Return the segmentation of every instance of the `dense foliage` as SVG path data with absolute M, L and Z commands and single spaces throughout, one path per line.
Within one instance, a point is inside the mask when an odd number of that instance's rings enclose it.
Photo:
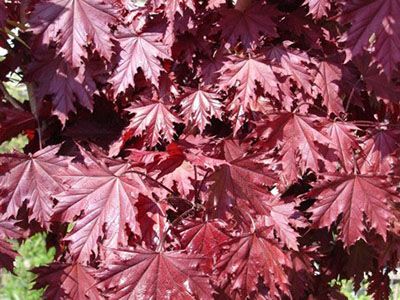
M 0 85 L 3 100 L 0 104 L 0 143 L 24 132 L 30 141 L 24 153 L 3 154 L 0 158 L 0 266 L 11 269 L 15 255 L 7 239 L 48 231 L 47 244 L 56 248 L 56 262 L 34 270 L 38 275 L 36 287 L 46 287 L 45 299 L 312 299 L 341 299 L 336 281 L 353 278 L 356 288 L 367 276 L 369 293 L 377 299 L 389 298 L 389 273 L 397 268 L 400 252 L 399 220 L 400 84 L 400 0 L 326 0 L 240 1 L 148 0 L 143 6 L 128 0 L 11 0 L 0 3 L 0 46 L 8 51 L 0 64 L 1 82 L 16 73 L 28 89 L 29 101 L 20 104 L 9 92 L 4 84 Z

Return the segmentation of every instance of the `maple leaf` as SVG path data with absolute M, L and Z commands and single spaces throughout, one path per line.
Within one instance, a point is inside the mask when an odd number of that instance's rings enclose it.
M 399 137 L 400 139 L 400 130 L 396 129 L 387 130 L 378 130 L 374 132 L 372 136 L 365 141 L 363 147 L 363 155 L 360 160 L 361 165 L 359 170 L 364 173 L 370 172 L 380 174 L 387 174 L 391 169 L 393 162 L 393 156 L 396 150 L 400 148 Z
M 60 263 L 56 262 L 51 264 L 50 266 L 35 268 L 34 271 L 38 276 L 35 286 L 37 288 L 45 288 L 44 298 L 48 299 L 69 299 L 73 300 L 94 299 L 101 299 L 100 294 L 96 288 L 96 281 L 94 277 L 94 270 L 90 267 L 82 265 L 78 263 Z
M 309 197 L 316 197 L 317 201 L 309 211 L 313 214 L 311 218 L 315 226 L 320 227 L 326 227 L 336 222 L 340 215 L 342 215 L 339 225 L 340 231 L 340 237 L 344 242 L 345 246 L 349 247 L 355 243 L 358 239 L 365 239 L 364 231 L 370 229 L 374 229 L 385 241 L 387 234 L 389 223 L 394 217 L 390 203 L 393 201 L 400 201 L 400 197 L 393 191 L 389 188 L 383 177 L 371 175 L 362 175 L 351 174 L 347 175 L 325 175 L 326 181 L 314 187 L 308 194 Z M 364 221 L 364 215 L 368 222 L 368 226 Z
M 351 23 L 351 27 L 341 39 L 346 42 L 348 49 L 347 55 L 351 58 L 361 54 L 368 48 L 372 48 L 371 52 L 373 57 L 382 67 L 388 78 L 390 78 L 392 74 L 397 68 L 398 63 L 400 63 L 400 28 L 396 22 L 400 17 L 400 3 L 396 0 L 371 0 L 367 1 L 351 0 L 345 7 L 345 11 L 342 17 L 342 23 Z
M 180 103 L 182 106 L 182 111 L 181 113 L 187 125 L 191 123 L 195 124 L 200 130 L 200 131 L 204 131 L 205 127 L 209 123 L 209 119 L 213 116 L 221 118 L 222 103 L 218 101 L 219 97 L 217 93 L 210 92 L 205 89 L 199 89 L 197 90 L 188 90 L 187 94 L 183 98 Z
M 54 219 L 64 222 L 74 222 L 73 230 L 67 235 L 66 240 L 70 241 L 69 249 L 76 260 L 82 263 L 89 261 L 92 254 L 97 255 L 98 239 L 102 237 L 104 246 L 113 247 L 127 244 L 128 239 L 126 228 L 136 234 L 141 235 L 137 221 L 137 209 L 135 205 L 140 192 L 146 193 L 150 191 L 138 174 L 131 173 L 130 165 L 126 163 L 118 163 L 108 167 L 103 164 L 89 163 L 87 167 L 79 168 L 82 172 L 68 179 L 69 189 L 54 196 L 58 202 L 54 209 L 55 215 Z M 83 211 L 82 216 L 75 221 L 75 216 L 80 216 Z
M 238 125 L 235 125 L 235 134 L 240 127 L 246 110 L 259 110 L 256 94 L 257 81 L 265 91 L 273 96 L 278 97 L 279 87 L 279 82 L 271 66 L 267 64 L 265 60 L 261 57 L 249 58 L 244 58 L 236 56 L 230 56 L 228 60 L 218 72 L 222 75 L 219 79 L 220 85 L 220 89 L 228 89 L 232 87 L 236 87 L 236 93 L 234 98 L 231 103 L 227 107 L 228 111 L 233 111 L 237 116 Z
M 330 10 L 331 6 L 330 0 L 305 0 L 303 4 L 307 4 L 309 8 L 309 13 L 313 15 L 315 18 L 319 19 L 323 17 L 328 15 L 328 11 Z
M 231 46 L 235 46 L 239 39 L 246 48 L 250 47 L 252 43 L 257 41 L 261 35 L 260 32 L 264 33 L 271 37 L 276 37 L 277 35 L 275 22 L 269 17 L 276 15 L 275 9 L 271 6 L 267 6 L 256 3 L 256 4 L 250 6 L 245 10 L 243 11 L 231 8 L 229 9 L 223 9 L 220 11 L 221 19 L 219 23 L 222 33 L 222 38 Z
M 280 46 L 277 46 L 269 48 L 266 53 L 266 57 L 271 61 L 279 63 L 280 67 L 278 68 L 274 66 L 275 69 L 281 74 L 285 76 L 289 76 L 297 83 L 299 87 L 305 89 L 303 90 L 311 95 L 311 89 L 312 87 L 311 82 L 312 80 L 309 68 L 306 67 L 305 63 L 310 63 L 310 59 L 307 54 L 298 50 L 288 48 L 292 42 L 286 41 L 283 42 L 284 47 Z
M 326 61 L 322 61 L 318 67 L 318 72 L 315 77 L 316 92 L 320 93 L 323 99 L 323 105 L 327 107 L 329 113 L 334 112 L 337 116 L 339 113 L 344 111 L 343 102 L 340 96 L 340 90 L 339 85 L 341 81 L 342 77 L 342 72 L 339 66 L 335 64 Z
M 259 277 L 261 277 L 265 286 L 269 289 L 268 294 L 271 298 L 280 299 L 281 293 L 289 296 L 289 283 L 287 269 L 291 268 L 291 262 L 289 258 L 273 240 L 269 238 L 267 230 L 257 230 L 256 232 L 243 235 L 229 240 L 226 244 L 229 250 L 219 258 L 216 267 L 220 272 L 220 281 L 225 278 L 233 294 L 237 293 L 243 298 L 256 292 L 259 281 Z
M 31 29 L 39 43 L 46 45 L 50 45 L 53 41 L 57 43 L 59 53 L 74 67 L 81 66 L 83 58 L 87 58 L 87 53 L 86 46 L 93 44 L 96 51 L 103 57 L 110 60 L 113 53 L 112 48 L 111 31 L 109 24 L 115 23 L 118 10 L 117 1 L 111 0 L 104 0 L 100 1 L 92 0 L 49 0 L 38 2 L 29 20 Z
M 357 59 L 353 59 L 363 77 L 366 87 L 368 91 L 373 93 L 377 98 L 382 100 L 387 103 L 389 102 L 400 103 L 400 87 L 393 82 L 388 80 L 386 76 L 380 69 L 377 63 L 371 63 L 371 59 L 366 56 L 362 56 Z
M 49 146 L 31 155 L 15 153 L 11 154 L 4 154 L 0 159 L 0 164 L 8 170 L 0 176 L 0 190 L 2 190 L 0 202 L 2 205 L 6 205 L 5 217 L 17 216 L 19 210 L 23 205 L 26 199 L 29 212 L 29 220 L 35 219 L 43 226 L 48 229 L 53 206 L 52 195 L 62 192 L 67 187 L 63 182 L 63 177 L 68 175 L 67 167 L 70 161 L 68 157 L 56 156 L 60 146 Z
M 48 55 L 44 60 L 35 61 L 31 66 L 29 77 L 41 87 L 36 90 L 38 98 L 42 99 L 47 95 L 53 96 L 53 113 L 58 116 L 63 125 L 65 123 L 69 112 L 77 112 L 73 102 L 77 102 L 84 107 L 92 111 L 93 109 L 93 101 L 92 97 L 96 89 L 96 85 L 92 78 L 88 74 L 84 74 L 85 70 L 81 68 L 77 71 L 68 64 L 60 57 L 54 58 Z
M 319 161 L 326 162 L 326 158 L 322 154 L 316 143 L 327 145 L 332 143 L 321 131 L 321 125 L 316 121 L 322 119 L 310 114 L 306 116 L 287 112 L 282 112 L 273 117 L 263 126 L 258 128 L 261 132 L 260 138 L 266 139 L 266 146 L 274 148 L 278 145 L 282 156 L 281 161 L 283 168 L 283 174 L 288 177 L 285 179 L 290 182 L 297 179 L 296 172 L 292 173 L 288 173 L 294 166 L 298 166 L 303 173 L 308 168 L 319 171 L 320 167 Z M 296 160 L 299 152 L 300 160 L 299 164 Z
M 268 227 L 272 226 L 273 230 L 277 233 L 277 235 L 285 244 L 289 249 L 299 251 L 297 239 L 299 236 L 295 230 L 290 226 L 292 220 L 292 216 L 294 211 L 295 203 L 283 203 L 277 199 L 273 199 L 275 200 L 263 202 L 266 211 L 257 218 L 262 221 L 262 225 Z
M 186 250 L 192 253 L 201 254 L 206 257 L 210 257 L 214 255 L 217 251 L 218 247 L 224 242 L 228 240 L 228 236 L 222 232 L 222 229 L 227 226 L 222 222 L 217 219 L 204 222 L 202 221 L 185 221 L 183 225 L 183 229 L 180 233 L 182 237 L 181 241 Z
M 110 81 L 113 85 L 115 96 L 124 91 L 130 86 L 135 86 L 134 78 L 137 73 L 139 68 L 142 70 L 146 78 L 150 80 L 155 86 L 158 86 L 160 73 L 163 69 L 159 59 L 170 59 L 170 49 L 162 43 L 162 34 L 155 32 L 150 32 L 136 33 L 134 28 L 121 28 L 116 37 L 119 42 L 121 49 L 119 62 Z
M 172 189 L 176 186 L 177 191 L 182 195 L 189 195 L 190 191 L 194 190 L 191 179 L 192 181 L 195 176 L 195 171 L 193 165 L 187 161 L 183 161 L 182 163 L 171 172 L 161 175 L 157 176 L 165 186 Z
M 134 136 L 142 135 L 145 131 L 145 136 L 148 144 L 151 146 L 157 145 L 161 139 L 165 139 L 168 141 L 172 141 L 174 132 L 174 127 L 173 123 L 181 123 L 180 119 L 170 112 L 167 105 L 162 102 L 147 101 L 142 103 L 134 104 L 126 110 L 134 114 L 126 130 L 131 131 Z
M 229 155 L 225 146 L 225 157 L 228 161 L 223 161 L 219 168 L 206 179 L 211 184 L 209 188 L 208 195 L 207 206 L 219 216 L 223 216 L 234 208 L 234 205 L 239 201 L 244 201 L 249 204 L 250 209 L 264 211 L 260 207 L 263 200 L 268 199 L 270 196 L 267 190 L 267 186 L 273 186 L 277 181 L 276 175 L 263 164 L 259 162 L 250 156 L 244 156 L 232 157 L 229 161 Z
M 331 146 L 336 149 L 335 153 L 339 159 L 342 166 L 346 171 L 352 171 L 354 167 L 355 162 L 354 157 L 354 150 L 359 150 L 360 147 L 353 132 L 359 129 L 350 123 L 338 122 L 328 122 L 324 128 L 324 132 L 327 137 L 331 140 Z
M 202 262 L 203 258 L 197 255 L 190 255 L 175 251 L 171 251 L 167 252 L 163 251 L 157 252 L 141 248 L 134 249 L 136 250 L 127 249 L 115 250 L 113 253 L 115 257 L 108 262 L 105 269 L 99 275 L 101 281 L 100 285 L 106 290 L 106 295 L 113 299 L 176 299 L 191 299 L 195 298 L 204 299 L 208 299 L 212 293 L 208 281 L 208 276 L 198 271 L 198 266 Z

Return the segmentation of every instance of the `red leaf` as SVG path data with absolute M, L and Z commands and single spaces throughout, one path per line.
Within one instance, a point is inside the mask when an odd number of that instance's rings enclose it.
M 0 222 L 0 267 L 5 268 L 10 271 L 12 271 L 14 266 L 13 267 L 13 262 L 17 254 L 14 250 L 12 245 L 9 243 L 9 239 L 18 239 L 23 236 L 21 231 L 16 225 L 14 221 L 2 220 Z
M 249 157 L 240 157 L 231 161 L 223 163 L 215 172 L 211 174 L 208 180 L 211 184 L 208 193 L 207 205 L 211 211 L 215 211 L 216 216 L 222 217 L 233 209 L 238 201 L 243 201 L 247 203 L 252 210 L 259 211 L 263 211 L 260 208 L 262 201 L 271 197 L 266 187 L 271 186 L 277 182 L 276 175 L 263 164 Z
M 372 48 L 371 50 L 373 57 L 382 67 L 388 78 L 390 78 L 394 71 L 398 69 L 396 64 L 400 63 L 400 28 L 396 22 L 400 17 L 400 5 L 397 0 L 369 0 L 367 1 L 353 0 L 345 7 L 345 14 L 342 19 L 342 23 L 351 23 L 351 26 L 347 33 L 342 37 L 348 48 L 348 56 L 351 58 L 361 54 L 367 49 Z
M 27 206 L 29 210 L 30 220 L 35 219 L 43 226 L 48 229 L 53 206 L 52 196 L 65 190 L 66 186 L 63 182 L 63 177 L 68 175 L 67 167 L 71 159 L 61 156 L 56 156 L 59 150 L 59 146 L 50 146 L 33 154 L 27 155 L 16 153 L 3 155 L 0 159 L 0 165 L 8 170 L 0 177 L 0 190 L 4 191 L 1 196 L 0 200 L 2 205 L 6 205 L 5 217 L 17 216 L 19 210 L 23 205 L 24 201 L 27 200 Z
M 235 124 L 234 132 L 236 133 L 242 124 L 245 112 L 252 110 L 259 110 L 256 93 L 257 81 L 265 91 L 273 96 L 278 97 L 279 87 L 279 82 L 271 66 L 267 64 L 265 60 L 260 57 L 252 58 L 245 58 L 234 56 L 228 58 L 230 58 L 218 72 L 222 75 L 219 79 L 220 83 L 220 89 L 228 89 L 234 87 L 236 88 L 236 93 L 232 102 L 227 107 L 228 111 L 234 112 L 237 124 Z
M 358 162 L 361 163 L 360 171 L 364 173 L 370 172 L 384 175 L 390 172 L 394 163 L 394 155 L 396 150 L 400 148 L 400 130 L 396 129 L 390 130 L 378 130 L 369 138 L 364 142 L 363 151 L 363 155 Z
M 315 18 L 319 19 L 323 17 L 328 15 L 328 11 L 330 10 L 331 6 L 330 0 L 305 0 L 304 3 L 308 5 L 310 14 L 312 14 Z
M 229 250 L 218 259 L 217 269 L 221 271 L 219 281 L 227 282 L 232 294 L 237 293 L 242 299 L 257 292 L 259 277 L 261 277 L 265 286 L 269 289 L 268 296 L 274 299 L 280 299 L 284 294 L 289 295 L 289 282 L 287 273 L 287 269 L 292 267 L 289 257 L 281 250 L 281 247 L 268 237 L 266 232 L 260 232 L 250 233 L 233 239 L 227 243 Z
M 120 59 L 117 67 L 111 80 L 115 95 L 125 91 L 130 86 L 135 86 L 134 78 L 137 73 L 139 68 L 142 70 L 146 78 L 150 80 L 154 85 L 158 86 L 159 78 L 161 72 L 163 68 L 159 59 L 169 59 L 170 57 L 169 48 L 162 43 L 162 35 L 156 32 L 152 32 L 136 33 L 134 28 L 130 27 L 131 28 L 120 28 L 120 31 L 116 37 L 119 42 L 122 49 L 120 55 Z
M 92 97 L 96 88 L 95 82 L 93 81 L 92 77 L 84 73 L 86 71 L 82 68 L 75 70 L 60 57 L 55 58 L 51 56 L 47 56 L 45 59 L 34 62 L 31 66 L 29 77 L 41 87 L 37 91 L 37 95 L 40 100 L 47 95 L 53 96 L 53 113 L 57 116 L 64 125 L 68 117 L 68 113 L 77 111 L 73 103 L 75 102 L 90 110 L 93 110 L 93 101 Z
M 167 105 L 161 102 L 152 102 L 148 101 L 146 102 L 132 105 L 128 110 L 130 113 L 134 113 L 134 115 L 131 119 L 131 121 L 126 130 L 132 132 L 134 136 L 145 135 L 147 145 L 154 146 L 164 139 L 169 142 L 172 141 L 174 132 L 174 127 L 173 123 L 181 123 L 180 119 L 170 112 Z
M 198 127 L 200 131 L 204 131 L 205 127 L 209 123 L 209 119 L 213 116 L 217 118 L 221 118 L 221 112 L 222 104 L 219 100 L 218 102 L 219 96 L 215 93 L 210 92 L 204 89 L 200 89 L 196 90 L 188 90 L 188 92 L 181 101 L 182 109 L 182 114 L 185 121 L 187 125 L 192 124 Z
M 342 72 L 339 66 L 332 63 L 326 61 L 322 61 L 318 67 L 318 72 L 315 78 L 316 91 L 322 95 L 323 101 L 323 105 L 327 107 L 329 113 L 333 112 L 337 115 L 344 111 L 343 102 L 340 96 L 340 91 L 339 87 L 342 76 Z
M 313 214 L 312 219 L 315 226 L 322 227 L 330 226 L 342 215 L 339 225 L 340 231 L 340 237 L 348 248 L 360 239 L 365 239 L 365 231 L 369 229 L 374 229 L 385 241 L 390 221 L 394 218 L 391 205 L 393 201 L 400 202 L 400 197 L 391 189 L 382 177 L 365 175 L 351 175 L 337 175 L 325 176 L 328 181 L 318 185 L 307 195 L 310 197 L 317 197 L 317 201 L 310 210 Z M 368 223 L 363 222 L 365 216 Z
M 345 170 L 349 172 L 353 170 L 355 165 L 354 152 L 356 150 L 360 150 L 360 147 L 355 136 L 354 131 L 358 130 L 358 128 L 350 123 L 334 122 L 330 122 L 325 126 L 324 131 L 325 135 L 330 138 L 332 147 L 334 147 L 336 151 L 335 153 L 339 159 L 341 165 Z
M 29 21 L 32 27 L 32 32 L 36 35 L 37 43 L 41 43 L 40 48 L 53 42 L 57 43 L 57 52 L 61 54 L 73 67 L 79 67 L 82 63 L 83 59 L 88 57 L 86 48 L 89 44 L 93 45 L 95 50 L 102 56 L 108 60 L 110 60 L 113 53 L 112 48 L 111 31 L 109 24 L 115 23 L 118 10 L 116 5 L 117 1 L 111 0 L 96 1 L 96 0 L 49 0 L 39 2 L 35 7 Z
M 311 94 L 312 90 L 312 86 L 311 84 L 312 80 L 309 68 L 306 67 L 306 63 L 310 64 L 311 62 L 307 54 L 303 52 L 293 49 L 287 48 L 292 44 L 288 41 L 284 41 L 283 44 L 285 47 L 276 46 L 269 49 L 266 53 L 267 58 L 274 62 L 279 63 L 280 67 L 279 68 L 275 67 L 277 71 L 284 76 L 288 76 L 294 80 L 300 88 L 303 88 L 305 92 Z
M 326 159 L 322 154 L 316 143 L 328 145 L 332 143 L 321 131 L 321 125 L 317 123 L 320 118 L 311 115 L 305 116 L 297 114 L 284 112 L 274 115 L 265 126 L 259 127 L 259 130 L 264 130 L 261 134 L 261 138 L 267 139 L 266 146 L 273 147 L 279 146 L 279 151 L 282 155 L 281 162 L 283 166 L 283 173 L 286 181 L 293 182 L 296 178 L 297 172 L 289 173 L 288 171 L 297 166 L 303 173 L 308 168 L 316 171 L 321 169 L 320 162 L 324 162 Z M 296 162 L 298 154 L 300 157 L 300 163 Z
M 36 284 L 36 288 L 46 288 L 44 295 L 45 299 L 52 299 L 56 300 L 61 299 L 81 300 L 88 299 L 101 299 L 100 293 L 98 291 L 95 286 L 96 282 L 94 276 L 93 278 L 94 271 L 91 267 L 85 266 L 78 263 L 54 263 L 49 266 L 37 268 L 33 270 L 38 276 Z
M 72 255 L 80 262 L 85 262 L 90 260 L 92 254 L 98 255 L 98 240 L 102 239 L 102 245 L 114 248 L 120 245 L 127 245 L 128 239 L 127 228 L 140 236 L 139 225 L 137 219 L 137 210 L 136 203 L 140 192 L 151 193 L 138 174 L 130 173 L 132 170 L 128 164 L 120 163 L 108 167 L 101 164 L 90 163 L 86 168 L 81 168 L 82 173 L 69 179 L 68 183 L 71 187 L 66 191 L 54 196 L 58 202 L 55 208 L 56 219 L 65 222 L 74 222 L 73 230 L 67 235 L 66 240 L 71 242 L 69 246 Z
M 107 296 L 111 299 L 166 299 L 170 298 L 175 299 L 194 299 L 192 298 L 208 299 L 212 293 L 208 281 L 208 277 L 197 270 L 202 260 L 201 256 L 184 254 L 180 252 L 156 252 L 149 250 L 139 248 L 135 250 L 126 249 L 113 251 L 115 258 L 108 262 L 104 271 L 100 274 L 101 286 L 105 288 Z
M 139 198 L 137 203 L 138 213 L 138 222 L 140 226 L 141 234 L 141 240 L 149 247 L 158 245 L 164 232 L 169 227 L 167 219 L 167 214 L 168 204 L 165 202 L 157 202 L 149 198 L 139 194 Z
M 183 236 L 181 241 L 186 250 L 191 253 L 200 254 L 210 258 L 218 252 L 218 247 L 224 242 L 228 240 L 228 236 L 220 230 L 226 226 L 226 225 L 220 221 L 216 220 L 213 220 L 204 222 L 188 221 L 184 223 L 184 229 L 179 233 Z
M 259 37 L 261 36 L 260 32 L 266 33 L 269 37 L 276 37 L 277 35 L 275 22 L 269 17 L 277 14 L 274 8 L 270 6 L 261 5 L 257 3 L 252 5 L 243 11 L 235 9 L 222 9 L 220 13 L 221 15 L 221 21 L 218 23 L 222 31 L 222 38 L 231 46 L 235 46 L 239 39 L 245 47 L 250 47 L 251 44 L 258 41 Z
M 295 203 L 282 203 L 276 199 L 275 200 L 266 202 L 264 204 L 266 211 L 259 216 L 263 226 L 272 227 L 277 234 L 281 241 L 290 249 L 294 250 L 299 251 L 297 239 L 299 235 L 290 225 L 293 221 L 292 217 L 295 210 Z M 301 224 L 304 226 L 306 224 Z

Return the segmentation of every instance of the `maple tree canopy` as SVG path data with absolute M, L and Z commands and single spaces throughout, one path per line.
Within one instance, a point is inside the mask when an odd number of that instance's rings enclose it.
M 21 239 L 40 231 L 48 232 L 47 244 L 56 247 L 56 259 L 51 265 L 34 269 L 37 274 L 36 288 L 46 287 L 45 299 L 343 299 L 335 279 L 354 279 L 356 288 L 366 276 L 369 283 L 368 293 L 379 299 L 389 299 L 389 273 L 398 267 L 400 255 L 400 0 L 201 0 L 11 0 L 0 2 L 0 46 L 5 54 L 0 61 L 0 143 L 23 133 L 30 140 L 23 153 L 15 152 L 0 155 L 0 266 L 11 269 L 15 254 L 8 239 Z M 20 103 L 5 86 L 12 73 L 27 90 L 30 100 Z

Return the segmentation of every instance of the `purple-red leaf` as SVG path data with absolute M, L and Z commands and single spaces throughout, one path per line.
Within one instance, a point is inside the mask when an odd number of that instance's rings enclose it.
M 178 252 L 153 251 L 139 248 L 134 250 L 127 249 L 117 250 L 113 252 L 114 257 L 105 265 L 105 269 L 100 274 L 101 286 L 105 288 L 107 296 L 111 299 L 136 299 L 140 300 L 151 299 L 194 299 L 192 298 L 206 299 L 211 296 L 211 291 L 207 276 L 197 269 L 202 260 L 202 256 L 194 255 L 190 255 Z

